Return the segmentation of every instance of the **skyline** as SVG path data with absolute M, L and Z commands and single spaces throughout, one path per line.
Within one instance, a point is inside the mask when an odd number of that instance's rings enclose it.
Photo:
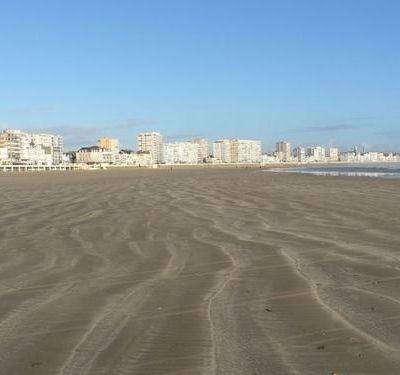
M 1 82 L 0 97 L 0 127 L 52 132 L 64 136 L 66 148 L 77 148 L 104 136 L 117 137 L 128 146 L 134 145 L 134 133 L 156 129 L 171 139 L 202 137 L 213 139 L 232 137 L 261 139 L 266 152 L 272 149 L 276 140 L 285 139 L 302 144 L 334 144 L 343 149 L 363 144 L 369 149 L 400 152 L 400 114 L 398 108 L 400 93 L 400 79 L 397 72 L 400 61 L 400 52 L 395 48 L 400 30 L 396 17 L 400 9 L 400 3 L 391 0 L 373 1 L 338 1 L 321 4 L 315 0 L 306 0 L 301 2 L 221 1 L 216 4 L 209 1 L 188 4 L 183 1 L 147 1 L 108 3 L 67 1 L 57 2 L 43 1 L 33 4 L 26 1 L 8 3 L 2 6 L 0 33 L 8 37 L 2 40 Z

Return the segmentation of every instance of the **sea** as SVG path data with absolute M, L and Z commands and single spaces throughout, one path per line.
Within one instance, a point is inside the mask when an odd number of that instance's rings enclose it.
M 298 173 L 329 176 L 362 176 L 378 178 L 400 178 L 400 162 L 394 162 L 380 163 L 374 162 L 376 163 L 356 163 L 346 164 L 318 165 L 310 165 L 286 168 L 276 168 L 269 170 L 273 172 Z

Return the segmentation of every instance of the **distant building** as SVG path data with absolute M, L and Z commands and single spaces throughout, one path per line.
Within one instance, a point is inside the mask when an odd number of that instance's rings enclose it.
M 231 139 L 224 139 L 213 142 L 213 154 L 215 163 L 234 163 L 238 161 L 237 153 L 238 155 L 238 149 L 237 140 Z
M 104 138 L 100 138 L 97 142 L 97 146 L 100 148 L 117 153 L 119 152 L 119 140 L 114 138 L 102 137 Z
M 261 157 L 261 141 L 255 140 L 224 139 L 224 140 L 215 141 L 213 144 L 213 154 L 215 162 L 226 163 L 260 163 L 262 158 Z
M 264 164 L 272 164 L 277 162 L 278 161 L 276 157 L 276 155 L 272 154 L 268 154 L 266 153 L 261 155 L 261 163 Z
M 330 147 L 326 149 L 326 156 L 329 161 L 338 161 L 339 159 L 339 152 L 338 148 L 334 147 Z
M 239 163 L 261 163 L 261 141 L 255 140 L 238 140 L 238 151 L 237 149 L 238 154 L 237 158 Z
M 276 151 L 277 159 L 280 161 L 287 162 L 291 161 L 291 143 L 285 141 L 281 141 L 276 143 Z
M 0 164 L 2 164 L 8 162 L 8 150 L 6 146 L 4 146 L 0 145 Z
M 63 145 L 63 137 L 51 134 L 43 134 L 29 133 L 19 130 L 7 129 L 0 132 L 0 147 L 7 148 L 7 162 L 15 164 L 32 164 L 49 165 L 62 163 Z
M 40 133 L 42 134 L 31 134 L 30 137 L 31 141 L 31 145 L 36 146 L 43 149 L 45 153 L 47 160 L 46 164 L 59 164 L 63 162 L 63 137 L 50 134 L 46 134 Z
M 226 162 L 226 150 L 229 146 L 228 145 L 229 140 L 220 140 L 213 142 L 212 149 L 213 147 L 213 155 L 214 163 L 219 163 Z
M 175 142 L 173 143 L 168 143 L 164 144 L 164 160 L 166 164 L 197 164 L 199 161 L 199 144 L 190 142 Z
M 307 150 L 307 157 L 308 157 L 310 161 L 318 162 L 322 162 L 326 161 L 326 153 L 325 148 L 324 148 L 320 146 L 315 146 L 317 147 L 309 147 Z
M 163 146 L 162 137 L 160 133 L 156 132 L 148 132 L 144 133 L 140 133 L 137 138 L 138 148 L 140 152 L 150 152 L 152 159 L 154 164 L 159 164 L 163 162 Z
M 149 167 L 154 164 L 151 153 L 147 151 L 143 151 L 139 152 L 136 152 L 132 154 L 131 155 L 131 164 L 139 167 Z
M 153 165 L 153 161 L 150 152 L 136 152 L 124 150 L 119 152 L 120 153 L 116 155 L 116 159 L 115 163 L 121 165 L 141 167 L 149 167 Z
M 28 136 L 27 134 L 18 130 L 9 129 L 3 130 L 0 134 L 0 141 L 3 146 L 7 148 L 8 156 L 8 161 L 11 163 L 21 163 L 21 157 L 23 138 L 27 138 Z
M 111 151 L 104 149 L 100 148 L 97 146 L 92 146 L 90 147 L 84 147 L 77 151 L 75 158 L 76 163 L 95 164 L 99 164 L 104 163 L 111 164 L 115 163 L 115 153 Z
M 200 139 L 199 138 L 191 140 L 191 143 L 196 144 L 199 146 L 198 149 L 198 161 L 201 163 L 206 161 L 206 160 L 209 156 L 209 143 L 207 139 Z
M 305 162 L 306 160 L 306 149 L 302 147 L 297 147 L 294 151 L 294 156 L 298 162 Z

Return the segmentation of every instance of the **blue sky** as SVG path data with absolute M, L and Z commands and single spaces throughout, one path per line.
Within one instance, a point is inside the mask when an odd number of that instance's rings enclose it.
M 199 136 L 215 139 L 225 137 L 254 138 L 263 140 L 265 150 L 272 149 L 275 140 L 286 139 L 300 145 L 334 144 L 344 148 L 362 144 L 371 149 L 400 151 L 400 21 L 400 0 L 201 0 L 51 0 L 1 1 L 0 11 L 0 126 L 62 133 L 69 149 L 93 143 L 101 136 L 116 136 L 127 147 L 135 147 L 135 136 L 139 131 L 158 130 L 170 139 L 184 139 Z

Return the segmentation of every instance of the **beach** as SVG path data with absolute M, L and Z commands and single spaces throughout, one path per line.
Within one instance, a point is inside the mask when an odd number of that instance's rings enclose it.
M 359 177 L 337 177 L 268 172 L 257 168 L 180 169 L 162 170 L 140 169 L 0 174 L 0 375 L 37 375 L 196 374 L 400 374 L 400 180 Z

